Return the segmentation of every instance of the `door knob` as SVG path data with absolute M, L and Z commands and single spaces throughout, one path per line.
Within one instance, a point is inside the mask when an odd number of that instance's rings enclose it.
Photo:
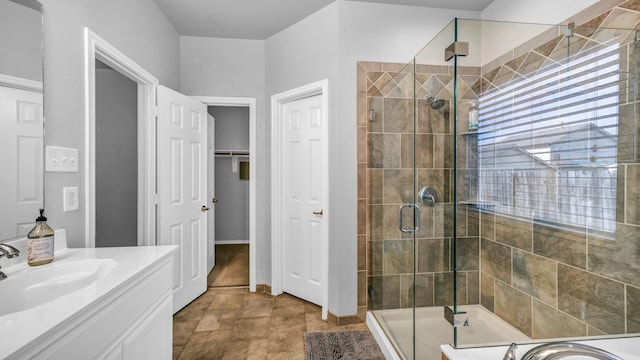
M 314 211 L 313 213 L 314 215 L 318 215 L 322 216 L 323 214 L 323 210 L 319 210 L 321 211 Z
M 214 197 L 213 199 L 212 197 L 212 203 L 214 203 L 214 204 L 218 202 L 219 200 L 218 199 Z
M 208 207 L 204 205 L 201 207 L 201 212 L 205 212 L 209 210 L 209 207 Z

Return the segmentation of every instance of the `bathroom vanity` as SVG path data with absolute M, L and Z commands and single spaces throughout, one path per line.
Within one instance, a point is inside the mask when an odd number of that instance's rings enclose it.
M 24 240 L 10 243 L 21 251 L 20 257 L 8 260 L 0 258 L 0 264 L 8 279 L 0 281 L 0 293 L 3 299 L 0 303 L 0 359 L 171 359 L 172 349 L 172 314 L 173 253 L 178 247 L 172 246 L 67 249 L 63 231 L 56 231 L 55 258 L 52 263 L 36 267 L 29 267 L 26 263 L 26 245 Z

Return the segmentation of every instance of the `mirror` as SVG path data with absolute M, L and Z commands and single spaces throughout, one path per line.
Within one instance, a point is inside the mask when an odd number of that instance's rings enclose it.
M 39 209 L 44 207 L 44 159 L 43 143 L 44 127 L 43 104 L 43 51 L 42 40 L 43 18 L 42 5 L 34 0 L 0 0 L 0 152 L 5 157 L 0 178 L 0 242 L 27 234 L 33 226 Z

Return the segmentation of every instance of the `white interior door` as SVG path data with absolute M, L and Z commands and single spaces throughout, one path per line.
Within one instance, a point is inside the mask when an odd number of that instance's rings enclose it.
M 206 191 L 207 177 L 207 111 L 205 105 L 170 89 L 158 85 L 157 164 L 159 205 L 158 203 L 158 245 L 178 245 L 179 249 L 174 260 L 174 288 L 173 311 L 177 311 L 206 291 L 207 265 L 207 248 L 206 244 L 207 224 L 207 195 Z
M 322 304 L 322 289 L 324 285 L 322 266 L 323 210 L 324 205 L 322 163 L 322 140 L 323 132 L 322 99 L 322 95 L 317 95 L 283 104 L 284 125 L 283 138 L 284 147 L 283 152 L 284 225 L 283 252 L 283 291 L 316 304 Z
M 0 214 L 3 218 L 0 228 L 0 238 L 5 239 L 25 235 L 33 226 L 33 222 L 43 204 L 43 144 L 42 131 L 43 127 L 42 104 L 42 94 L 37 92 L 23 90 L 0 86 L 0 154 L 10 154 L 6 157 L 3 167 L 5 174 L 0 177 Z
M 208 135 L 208 156 L 207 160 L 208 168 L 208 172 L 207 201 L 209 205 L 208 218 L 207 245 L 207 274 L 211 272 L 215 265 L 215 200 L 214 202 L 215 194 L 215 121 L 214 117 L 207 113 Z

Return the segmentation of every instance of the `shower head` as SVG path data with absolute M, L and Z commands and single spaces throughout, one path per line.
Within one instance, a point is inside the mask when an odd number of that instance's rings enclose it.
M 434 98 L 433 96 L 429 95 L 427 95 L 426 98 L 427 102 L 430 104 L 431 108 L 435 110 L 439 109 L 444 106 L 445 102 L 444 99 L 442 99 Z

